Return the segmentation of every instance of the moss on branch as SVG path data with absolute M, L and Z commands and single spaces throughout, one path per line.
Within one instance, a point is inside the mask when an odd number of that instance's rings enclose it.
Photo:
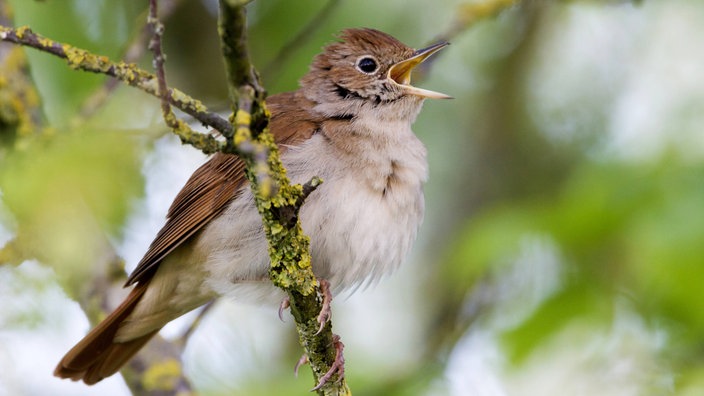
M 0 25 L 0 40 L 11 42 L 36 49 L 48 53 L 66 60 L 68 66 L 72 69 L 107 75 L 115 78 L 156 97 L 160 97 L 157 77 L 153 74 L 141 69 L 132 63 L 116 62 L 105 56 L 94 54 L 86 50 L 78 48 L 52 40 L 35 33 L 27 27 L 12 28 Z M 169 100 L 170 104 L 192 116 L 203 124 L 212 127 L 225 136 L 232 134 L 232 126 L 228 121 L 216 114 L 211 112 L 199 101 L 176 89 L 169 89 Z M 174 130 L 182 141 L 195 147 L 207 154 L 221 151 L 224 144 L 211 135 L 205 135 L 190 130 L 183 122 Z M 237 152 L 237 148 L 232 148 L 232 152 Z
M 10 144 L 17 140 L 31 135 L 42 128 L 42 119 L 39 96 L 34 86 L 30 80 L 27 62 L 24 52 L 18 46 L 0 52 L 0 143 Z
M 333 365 L 337 352 L 333 343 L 332 325 L 328 321 L 321 332 L 318 316 L 323 307 L 317 292 L 319 285 L 312 270 L 309 238 L 303 232 L 297 214 L 306 196 L 322 181 L 316 178 L 305 186 L 291 185 L 279 156 L 278 148 L 267 128 L 269 116 L 265 101 L 265 91 L 260 85 L 258 75 L 249 58 L 247 45 L 245 1 L 220 0 L 219 30 L 230 94 L 236 107 L 232 119 L 234 126 L 234 144 L 244 144 L 250 142 L 253 146 L 252 154 L 244 157 L 247 164 L 246 173 L 251 185 L 269 245 L 269 253 L 271 262 L 270 277 L 273 283 L 284 290 L 288 295 L 300 342 L 308 357 L 317 384 Z M 344 380 L 336 375 L 317 390 L 320 395 L 343 395 L 350 393 Z
M 273 283 L 287 292 L 300 341 L 310 361 L 316 382 L 320 381 L 334 363 L 336 352 L 333 342 L 332 326 L 328 321 L 321 332 L 318 317 L 323 305 L 318 294 L 319 283 L 313 274 L 309 250 L 310 240 L 303 232 L 297 215 L 306 197 L 322 181 L 316 178 L 304 186 L 291 184 L 279 156 L 278 148 L 267 128 L 269 116 L 265 101 L 266 94 L 259 81 L 258 75 L 250 60 L 247 50 L 245 1 L 220 0 L 221 14 L 219 28 L 231 95 L 236 113 L 229 122 L 216 114 L 209 112 L 203 104 L 182 92 L 171 88 L 164 94 L 164 83 L 160 84 L 158 76 L 141 69 L 131 63 L 113 61 L 107 57 L 46 38 L 25 27 L 15 29 L 0 25 L 0 40 L 34 48 L 64 59 L 71 69 L 108 75 L 161 99 L 178 108 L 206 125 L 218 130 L 225 139 L 218 139 L 213 136 L 194 132 L 171 112 L 165 112 L 165 120 L 182 140 L 206 153 L 222 152 L 239 154 L 247 164 L 246 173 L 254 193 L 258 210 L 262 217 L 272 263 L 270 273 Z M 317 391 L 326 395 L 349 394 L 345 381 L 334 376 Z

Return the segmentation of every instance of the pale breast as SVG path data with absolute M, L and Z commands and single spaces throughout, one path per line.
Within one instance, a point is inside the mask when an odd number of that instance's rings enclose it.
M 364 153 L 341 153 L 326 142 L 324 136 L 315 136 L 305 145 L 287 150 L 285 161 L 295 182 L 304 182 L 314 175 L 321 176 L 325 181 L 308 199 L 301 212 L 302 229 L 311 237 L 311 252 L 315 271 L 318 276 L 328 279 L 337 291 L 367 282 L 373 282 L 382 275 L 398 267 L 410 251 L 423 217 L 424 205 L 422 186 L 427 177 L 427 167 L 424 147 L 409 130 L 402 145 L 392 145 L 382 150 L 371 150 Z
M 375 280 L 399 265 L 409 252 L 423 217 L 424 205 L 422 186 L 428 176 L 424 147 L 409 130 L 403 144 L 352 155 L 339 152 L 323 135 L 317 134 L 301 145 L 287 148 L 281 157 L 293 183 L 305 183 L 315 176 L 323 177 L 323 184 L 309 196 L 301 210 L 300 217 L 304 232 L 311 237 L 312 265 L 317 276 L 329 280 L 335 292 Z M 200 240 L 203 245 L 198 249 L 208 252 L 209 287 L 220 294 L 227 294 L 239 299 L 251 297 L 255 300 L 267 294 L 274 295 L 267 278 L 269 262 L 261 221 L 253 203 L 251 193 L 247 190 L 227 208 L 224 213 L 207 226 Z

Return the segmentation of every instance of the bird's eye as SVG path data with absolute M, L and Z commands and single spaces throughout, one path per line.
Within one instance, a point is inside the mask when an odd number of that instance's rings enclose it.
M 356 66 L 358 70 L 362 72 L 367 74 L 371 74 L 377 71 L 378 67 L 376 60 L 372 57 L 368 56 L 365 56 L 360 58 L 357 62 Z

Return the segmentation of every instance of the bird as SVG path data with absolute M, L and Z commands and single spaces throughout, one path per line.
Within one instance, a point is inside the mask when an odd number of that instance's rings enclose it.
M 309 236 L 312 267 L 317 278 L 326 280 L 334 294 L 374 282 L 400 265 L 413 245 L 424 215 L 423 186 L 428 176 L 426 149 L 411 128 L 426 98 L 443 99 L 450 96 L 411 85 L 411 71 L 449 43 L 441 42 L 416 51 L 385 32 L 369 28 L 345 29 L 316 56 L 295 91 L 272 95 L 265 100 L 270 112 L 270 130 L 279 148 L 282 161 L 292 182 L 302 184 L 317 176 L 325 181 L 308 196 L 298 215 L 303 231 Z M 132 290 L 123 302 L 69 351 L 57 365 L 53 375 L 92 385 L 115 373 L 168 322 L 219 297 L 258 302 L 280 299 L 284 294 L 267 278 L 270 264 L 263 227 L 244 173 L 245 163 L 234 154 L 216 153 L 191 175 L 168 209 L 166 222 L 125 284 Z

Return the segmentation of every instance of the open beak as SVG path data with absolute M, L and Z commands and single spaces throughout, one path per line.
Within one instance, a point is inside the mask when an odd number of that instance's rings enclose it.
M 450 44 L 446 42 L 441 42 L 420 50 L 415 51 L 411 57 L 395 64 L 389 70 L 388 77 L 401 86 L 405 93 L 418 96 L 425 98 L 446 99 L 451 99 L 452 97 L 444 94 L 416 87 L 410 85 L 412 70 L 426 59 L 443 48 Z

